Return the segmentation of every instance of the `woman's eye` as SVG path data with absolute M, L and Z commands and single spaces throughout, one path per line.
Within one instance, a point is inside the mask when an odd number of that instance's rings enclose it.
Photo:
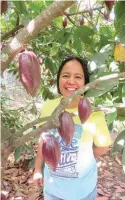
M 82 77 L 80 76 L 75 77 L 78 79 L 82 79 Z
M 61 76 L 64 78 L 68 78 L 70 76 L 66 75 Z

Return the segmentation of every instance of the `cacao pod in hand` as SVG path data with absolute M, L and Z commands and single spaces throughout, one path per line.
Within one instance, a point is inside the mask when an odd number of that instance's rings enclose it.
M 75 128 L 73 120 L 69 112 L 65 111 L 61 113 L 59 117 L 60 124 L 60 128 L 59 126 L 58 131 L 60 135 L 64 141 L 66 145 L 70 145 L 72 141 L 74 134 Z
M 37 94 L 37 90 L 40 86 L 41 73 L 40 66 L 39 62 L 35 54 L 31 51 L 25 51 L 21 53 L 20 52 L 19 59 L 19 71 L 20 79 L 24 87 L 31 96 L 35 97 Z
M 105 1 L 106 6 L 110 11 L 112 9 L 114 2 L 114 0 L 111 1 L 107 0 L 109 1 Z
M 43 133 L 43 140 L 42 153 L 44 161 L 46 162 L 51 169 L 55 171 L 60 161 L 61 155 L 60 146 L 54 135 L 49 134 L 45 134 L 45 136 Z
M 81 98 L 78 106 L 79 119 L 80 118 L 82 124 L 88 119 L 91 114 L 91 105 L 88 99 L 87 98 L 83 98 L 82 100 Z

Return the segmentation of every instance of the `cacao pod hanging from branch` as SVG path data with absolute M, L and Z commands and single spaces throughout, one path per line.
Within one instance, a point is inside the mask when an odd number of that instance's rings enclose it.
M 8 1 L 6 0 L 2 1 L 1 2 L 1 14 L 5 14 L 7 10 L 8 6 Z
M 65 16 L 63 16 L 62 23 L 63 27 L 65 28 L 67 25 L 67 17 Z
M 54 135 L 50 134 L 43 133 L 43 140 L 42 153 L 44 161 L 46 162 L 51 169 L 55 171 L 60 161 L 61 155 L 60 146 Z
M 40 86 L 41 73 L 39 61 L 36 56 L 32 51 L 25 51 L 21 53 L 20 52 L 19 59 L 19 72 L 21 83 L 22 83 L 24 87 L 31 96 L 34 97 L 37 95 L 37 91 Z
M 106 7 L 110 10 L 111 10 L 114 4 L 115 0 L 110 1 L 108 0 L 103 1 L 105 2 Z
M 80 99 L 80 101 L 78 107 L 79 118 L 80 118 L 82 124 L 88 119 L 91 114 L 91 105 L 88 99 L 87 98 L 84 98 Z
M 82 26 L 84 23 L 84 17 L 81 15 L 79 18 L 79 24 Z
M 73 120 L 69 112 L 65 111 L 61 113 L 59 117 L 60 127 L 58 129 L 60 135 L 64 141 L 66 145 L 70 145 L 72 141 L 74 134 L 75 128 Z

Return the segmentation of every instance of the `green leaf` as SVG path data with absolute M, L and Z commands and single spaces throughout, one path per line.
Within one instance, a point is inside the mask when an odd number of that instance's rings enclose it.
M 122 100 L 124 104 L 125 102 L 125 85 L 123 85 L 122 90 Z
M 28 14 L 25 4 L 25 2 L 23 1 L 13 1 L 14 5 L 15 4 L 17 11 L 21 14 Z
M 83 43 L 85 43 L 90 44 L 91 42 L 91 37 L 93 36 L 94 32 L 94 30 L 86 26 L 81 26 L 83 27 L 79 27 L 75 29 L 74 33 L 75 37 L 76 37 L 80 38 Z
M 56 68 L 56 63 L 54 62 L 55 61 L 50 58 L 50 57 L 46 57 L 45 61 L 45 65 L 47 69 L 48 68 L 53 74 L 57 69 Z
M 104 26 L 106 27 L 101 27 L 99 30 L 101 36 L 107 36 L 105 37 L 111 38 L 112 36 L 112 34 L 111 27 L 108 27 Z
M 117 37 L 119 38 L 119 42 L 123 44 L 125 44 L 125 24 L 120 30 L 118 33 Z
M 114 9 L 115 19 L 117 20 L 121 17 L 124 12 L 125 14 L 125 1 L 120 1 L 116 3 Z
M 55 35 L 54 33 L 54 40 L 60 43 L 60 44 L 64 44 L 68 42 L 71 36 L 71 30 L 67 28 L 68 29 L 63 29 L 59 31 L 56 31 Z
M 106 61 L 108 61 L 110 56 L 111 56 L 113 52 L 112 50 L 113 46 L 111 44 L 107 44 L 107 45 L 103 47 L 100 51 L 101 52 L 98 52 L 92 56 L 90 58 L 90 64 L 89 66 L 91 71 L 97 70 L 98 68 L 98 70 L 106 64 Z M 103 70 L 104 72 L 104 69 Z
M 77 52 L 78 50 L 78 53 L 81 53 L 82 49 L 81 40 L 80 39 L 75 37 L 75 36 L 74 34 L 74 39 L 73 44 L 74 50 L 75 48 Z
M 55 42 L 52 44 L 52 47 L 50 51 L 50 55 L 51 57 L 56 55 L 58 53 L 60 46 L 60 44 Z
M 36 2 L 30 1 L 29 2 L 29 6 L 31 10 L 35 12 L 35 14 L 38 14 L 40 12 L 41 8 L 42 5 L 39 5 L 43 2 L 41 1 L 42 2 L 38 1 L 34 1 Z
M 97 87 L 101 89 L 104 89 L 102 90 L 93 90 L 93 89 L 88 91 L 86 94 L 87 97 L 97 97 L 102 95 L 106 93 L 116 86 L 118 85 L 118 80 L 109 80 L 105 82 L 99 83 Z M 92 76 L 93 81 L 94 80 L 102 76 L 108 75 L 110 73 L 103 73 L 101 74 Z
M 125 130 L 124 130 L 121 132 L 120 133 L 116 138 L 113 145 L 112 152 L 113 153 L 121 150 L 125 148 Z
M 125 167 L 125 148 L 124 148 L 122 156 L 122 163 Z
M 32 149 L 29 145 L 25 144 L 22 146 L 30 153 L 34 154 L 35 153 L 34 149 Z
M 118 32 L 121 28 L 122 30 L 122 28 L 125 24 L 125 13 L 123 13 L 121 17 L 115 22 L 115 27 Z
M 20 146 L 16 148 L 14 153 L 14 157 L 16 161 L 20 158 L 21 152 L 23 151 L 24 147 L 22 146 Z
M 115 120 L 117 116 L 117 112 L 115 108 L 114 112 L 110 113 L 106 115 L 107 124 L 109 125 Z

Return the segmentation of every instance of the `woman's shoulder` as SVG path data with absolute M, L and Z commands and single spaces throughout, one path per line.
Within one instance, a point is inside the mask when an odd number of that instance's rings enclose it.
M 60 103 L 61 97 L 58 97 L 53 99 L 49 99 L 43 104 L 45 105 L 48 106 L 46 105 L 50 106 L 55 105 L 56 106 Z
M 51 100 L 47 100 L 43 105 L 42 109 L 41 110 L 41 114 L 45 113 L 44 114 L 44 115 L 51 114 L 58 105 L 59 105 L 60 101 L 61 98 L 59 97 Z

